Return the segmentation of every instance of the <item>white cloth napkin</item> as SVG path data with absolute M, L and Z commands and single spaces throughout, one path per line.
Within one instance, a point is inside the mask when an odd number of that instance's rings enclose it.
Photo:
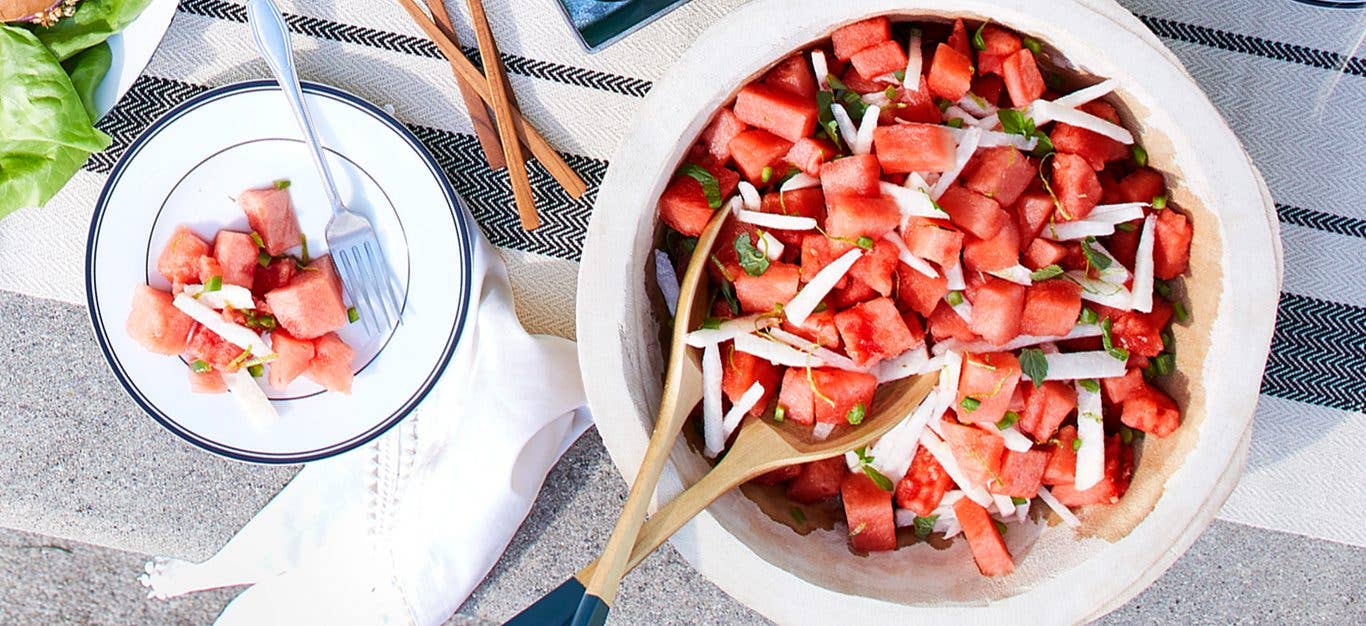
M 444 375 L 430 396 L 409 417 L 372 443 L 342 455 L 308 465 L 211 559 L 199 564 L 161 557 L 149 562 L 142 580 L 152 597 L 168 598 L 199 590 L 245 584 L 253 585 L 232 601 L 215 622 L 220 625 L 375 624 L 432 625 L 446 621 L 491 569 L 528 513 L 551 466 L 589 425 L 574 344 L 561 338 L 528 335 L 518 321 L 504 264 L 480 233 L 471 268 L 478 305 Z

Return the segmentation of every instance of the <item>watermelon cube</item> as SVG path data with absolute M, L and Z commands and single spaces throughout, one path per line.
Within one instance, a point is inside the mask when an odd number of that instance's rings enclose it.
M 751 83 L 739 91 L 734 107 L 734 113 L 741 122 L 758 129 L 763 129 L 790 142 L 794 142 L 813 133 L 816 127 L 818 115 L 814 93 L 806 96 L 795 93 L 785 88 L 765 83 Z
M 950 33 L 945 43 L 950 47 L 965 56 L 970 56 L 972 54 L 972 50 L 964 22 L 960 19 L 955 19 Z
M 1149 203 L 1157 196 L 1165 195 L 1166 191 L 1164 178 L 1160 173 L 1150 167 L 1143 167 L 1135 170 L 1117 183 L 1117 202 L 1136 202 Z
M 980 150 L 968 165 L 964 186 L 969 189 L 997 201 L 1000 206 L 1011 206 L 1026 190 L 1038 174 L 1038 164 L 1011 146 L 997 146 Z
M 1190 247 L 1193 236 L 1193 227 L 1186 216 L 1170 208 L 1158 212 L 1155 228 L 1154 252 L 1154 274 L 1157 278 L 1165 280 L 1173 279 L 1185 273 L 1189 266 Z
M 731 155 L 729 148 L 729 144 L 732 139 L 749 128 L 745 123 L 741 122 L 731 109 L 727 107 L 720 110 L 715 117 L 699 136 L 699 140 L 706 149 L 711 158 L 720 163 L 724 163 L 730 159 Z
M 1031 436 L 1035 441 L 1044 442 L 1053 436 L 1061 424 L 1077 408 L 1077 393 L 1074 385 L 1060 381 L 1045 381 L 1037 387 L 1030 383 L 1020 385 L 1024 392 L 1025 405 L 1017 425 L 1017 429 Z
M 226 341 L 222 337 L 205 327 L 196 323 L 191 328 L 185 348 L 185 353 L 190 361 L 201 360 L 219 370 L 227 372 L 236 372 L 240 367 L 240 357 L 245 353 L 244 349 Z
M 840 491 L 849 528 L 849 541 L 852 548 L 860 552 L 887 551 L 896 549 L 896 531 L 892 502 L 892 492 L 882 490 L 866 473 L 847 473 L 842 482 Z
M 900 308 L 913 312 L 921 316 L 928 317 L 939 304 L 947 293 L 947 279 L 941 274 L 933 278 L 927 276 L 907 266 L 899 264 L 896 270 L 897 278 L 896 298 Z
M 1150 385 L 1135 391 L 1122 402 L 1121 421 L 1129 427 L 1160 437 L 1164 437 L 1172 433 L 1180 424 L 1181 419 L 1180 410 L 1172 399 L 1164 392 Z
M 1122 443 L 1118 435 L 1107 437 L 1105 445 L 1105 460 L 1103 477 L 1100 482 L 1086 490 L 1076 490 L 1073 481 L 1055 485 L 1051 491 L 1055 498 L 1066 506 L 1072 507 L 1093 504 L 1116 504 L 1127 490 L 1131 480 L 1134 463 L 1134 454 L 1133 447 Z
M 315 346 L 313 341 L 298 339 L 281 330 L 271 333 L 271 347 L 279 357 L 270 363 L 268 380 L 270 385 L 278 389 L 283 389 L 308 370 L 315 356 Z
M 839 195 L 881 196 L 880 179 L 882 173 L 877 156 L 871 155 L 854 155 L 829 161 L 822 165 L 820 172 L 821 185 L 826 198 Z
M 1022 42 L 1019 36 L 1003 28 L 988 24 L 981 30 L 982 38 L 985 48 L 978 53 L 978 73 L 1001 75 L 1005 59 L 1022 49 Z M 986 97 L 983 93 L 974 89 L 974 93 Z
M 892 118 L 917 123 L 938 124 L 942 119 L 942 115 L 929 89 L 926 79 L 922 74 L 918 87 L 915 91 L 898 88 L 895 106 L 883 111 L 892 113 Z M 889 125 L 893 120 L 886 120 Z
M 288 258 L 275 259 L 266 267 L 257 269 L 254 274 L 252 291 L 254 296 L 261 298 L 271 290 L 288 284 L 297 272 L 295 260 Z
M 858 52 L 874 45 L 891 39 L 890 20 L 886 17 L 874 17 L 840 27 L 831 34 L 831 41 L 835 57 L 840 60 L 849 60 Z
M 805 54 L 799 53 L 791 56 L 780 62 L 764 76 L 763 82 L 788 91 L 803 98 L 814 99 L 818 90 L 818 84 Z
M 1082 305 L 1080 286 L 1069 280 L 1056 278 L 1035 283 L 1026 289 L 1023 311 L 1020 324 L 1020 332 L 1024 334 L 1043 336 L 1057 336 L 1066 335 L 1076 325 Z
M 937 460 L 925 448 L 919 447 L 916 452 L 907 473 L 897 484 L 895 492 L 895 500 L 898 507 L 914 511 L 917 516 L 929 516 L 939 505 L 944 495 L 953 485 L 952 479 Z
M 1124 376 L 1118 377 L 1105 378 L 1100 380 L 1105 400 L 1108 405 L 1118 406 L 1137 393 L 1146 389 L 1146 382 L 1143 377 L 1141 368 L 1130 368 Z
M 1021 331 L 1021 319 L 1027 288 L 1019 284 L 994 277 L 988 277 L 971 298 L 973 309 L 969 328 L 985 340 L 995 345 L 1003 345 L 1018 336 Z
M 349 322 L 346 306 L 342 297 L 342 284 L 334 270 L 330 256 L 324 256 L 314 260 L 305 271 L 301 271 L 285 286 L 276 288 L 265 294 L 265 299 L 280 327 L 299 339 L 315 339 L 345 326 Z
M 782 325 L 782 329 L 833 350 L 839 349 L 842 345 L 838 329 L 835 323 L 835 312 L 829 308 L 809 315 L 800 327 L 785 318 Z
M 800 475 L 802 470 L 800 464 L 795 464 L 782 467 L 765 473 L 751 480 L 752 483 L 767 485 L 776 485 L 788 482 Z
M 917 345 L 916 338 L 906 325 L 890 298 L 882 297 L 859 304 L 835 314 L 835 322 L 848 355 L 860 366 L 869 366 L 883 359 L 895 357 Z
M 855 247 L 854 244 L 834 239 L 819 233 L 806 233 L 802 239 L 800 278 L 803 283 L 810 281 L 826 266 Z M 847 274 L 836 283 L 837 288 L 846 287 L 850 279 Z
M 735 243 L 743 234 L 751 245 L 758 245 L 757 233 L 758 229 L 755 225 L 740 221 L 730 214 L 725 218 L 717 236 L 717 241 L 712 250 L 712 254 L 721 265 L 727 268 L 728 277 L 722 275 L 715 261 L 706 265 L 714 280 L 726 279 L 732 281 L 735 275 L 744 271 L 739 264 L 739 255 L 735 247 Z
M 1060 263 L 1067 255 L 1068 251 L 1066 247 L 1055 242 L 1040 238 L 1036 238 L 1029 243 L 1022 254 L 1022 264 L 1032 270 L 1037 270 L 1047 266 Z
M 1125 268 L 1133 268 L 1136 257 L 1138 241 L 1141 234 L 1140 230 L 1143 222 L 1139 220 L 1134 220 L 1127 223 L 1134 229 L 1130 231 L 1117 230 L 1102 242 L 1104 246 Z
M 1000 102 L 1001 96 L 1005 89 L 1003 80 L 997 75 L 980 75 L 974 79 L 972 84 L 971 93 L 977 96 L 993 106 L 998 106 Z
M 991 492 L 1012 497 L 1034 498 L 1042 484 L 1042 476 L 1050 457 L 1049 452 L 1042 450 L 1032 449 L 1021 452 L 1009 450 L 1004 452 L 999 480 L 990 486 Z
M 237 203 L 246 215 L 250 227 L 263 239 L 265 251 L 272 256 L 281 255 L 287 250 L 301 244 L 302 233 L 287 189 L 280 189 L 275 186 L 244 191 L 237 197 Z
M 1052 188 L 1058 199 L 1057 221 L 1083 220 L 1099 202 L 1102 197 L 1102 189 L 1095 172 L 1083 157 L 1057 152 L 1053 161 Z
M 873 396 L 877 386 L 877 378 L 871 374 L 828 368 L 817 368 L 810 370 L 814 386 L 812 390 L 815 421 L 834 424 L 850 424 L 849 417 L 856 407 L 861 406 L 865 415 L 872 411 Z
M 1112 322 L 1111 334 L 1115 343 L 1135 354 L 1146 357 L 1154 357 L 1161 353 L 1165 346 L 1161 338 L 1161 333 L 1170 317 L 1170 306 L 1158 298 L 1154 300 L 1152 313 L 1126 312 L 1116 312 L 1109 315 Z
M 858 73 L 856 69 L 850 67 L 840 78 L 848 90 L 860 94 L 865 94 L 884 91 L 888 84 L 865 78 Z
M 941 220 L 932 220 L 912 216 L 902 233 L 903 239 L 911 253 L 916 256 L 934 262 L 942 268 L 951 268 L 959 262 L 961 250 L 964 244 L 964 233 L 949 226 Z
M 989 353 L 965 353 L 956 401 L 954 407 L 960 421 L 967 423 L 983 423 L 993 425 L 1003 417 L 1010 404 L 1021 375 L 1021 369 L 1017 358 L 1010 351 Z M 964 399 L 974 399 L 965 406 Z
M 1104 170 L 1107 163 L 1125 159 L 1129 154 L 1129 149 L 1123 144 L 1115 140 L 1090 130 L 1059 122 L 1054 125 L 1049 136 L 1057 151 L 1081 156 L 1097 171 Z M 1101 101 L 1094 101 L 1079 106 L 1078 109 L 1116 124 L 1120 124 L 1119 116 L 1113 107 Z
M 986 576 L 1002 576 L 1012 573 L 1014 568 L 1013 560 L 995 523 L 984 507 L 967 498 L 962 498 L 954 503 L 954 511 L 973 555 L 974 560 L 980 572 Z
M 940 425 L 954 457 L 970 482 L 976 485 L 984 485 L 1000 476 L 1001 463 L 1004 452 L 1004 441 L 1000 436 L 988 433 L 980 429 L 946 420 Z
M 908 62 L 908 58 L 901 45 L 894 41 L 888 40 L 864 49 L 854 54 L 850 59 L 851 64 L 862 77 L 872 80 L 899 70 L 904 70 Z
M 927 76 L 927 83 L 931 93 L 954 102 L 962 98 L 970 90 L 973 73 L 972 61 L 967 54 L 945 44 L 939 44 L 936 49 Z
M 1017 225 L 1011 220 L 1007 219 L 996 235 L 988 239 L 982 239 L 969 235 L 965 239 L 963 251 L 964 269 L 970 272 L 987 272 L 1011 267 L 1019 263 L 1020 243 Z
M 1027 49 L 1021 49 L 1005 59 L 1002 68 L 1002 76 L 1013 105 L 1018 108 L 1027 106 L 1033 101 L 1041 97 L 1046 87 L 1036 61 L 1031 51 Z
M 212 278 L 217 277 L 223 281 L 223 269 L 217 260 L 211 256 L 202 256 L 199 260 L 199 269 L 198 276 L 200 284 L 207 284 Z
M 893 274 L 899 262 L 897 248 L 883 238 L 876 238 L 874 242 L 872 249 L 867 251 L 853 264 L 848 273 L 848 277 L 866 284 L 879 294 L 885 296 L 891 295 L 894 287 L 894 281 Z
M 794 143 L 792 147 L 785 156 L 784 160 L 811 176 L 819 176 L 824 163 L 838 156 L 839 150 L 828 139 L 807 137 L 801 139 Z
M 812 188 L 772 193 L 763 196 L 760 211 L 777 214 L 810 217 L 816 220 L 818 226 L 824 228 L 826 209 L 824 195 L 820 188 Z M 807 233 L 800 231 L 791 231 L 775 230 L 769 232 L 786 246 L 792 246 L 794 251 L 800 248 L 802 241 Z
M 1009 217 L 995 200 L 956 184 L 948 187 L 938 201 L 939 205 L 947 212 L 952 222 L 974 236 L 983 239 L 992 238 L 998 233 Z
M 785 305 L 798 293 L 800 270 L 796 265 L 780 262 L 771 262 L 767 270 L 761 276 L 752 276 L 742 270 L 734 274 L 733 281 L 735 291 L 743 311 L 750 313 L 760 313 L 773 311 L 777 305 Z
M 941 300 L 927 319 L 927 328 L 930 335 L 936 342 L 948 339 L 955 339 L 966 342 L 970 342 L 980 339 L 969 327 L 967 322 L 950 307 L 946 301 Z
M 1020 196 L 1013 206 L 1013 211 L 1022 241 L 1034 241 L 1053 218 L 1056 205 L 1052 197 L 1042 191 L 1027 191 Z
M 786 495 L 794 501 L 805 504 L 815 504 L 832 498 L 840 494 L 840 487 L 847 472 L 847 467 L 841 455 L 831 458 L 803 464 L 801 473 L 788 484 Z
M 873 133 L 873 142 L 877 160 L 882 170 L 888 173 L 943 172 L 952 169 L 956 163 L 956 142 L 948 128 L 940 125 L 917 123 L 908 123 L 876 127 Z
M 193 393 L 210 394 L 216 394 L 223 393 L 227 391 L 226 383 L 224 382 L 220 373 L 214 370 L 210 370 L 203 372 L 196 372 L 191 369 L 187 371 L 190 388 Z
M 775 172 L 786 171 L 782 164 L 784 157 L 791 148 L 792 143 L 775 134 L 759 129 L 751 129 L 740 133 L 731 140 L 728 146 L 735 164 L 748 181 L 756 185 L 762 185 L 763 171 L 768 168 Z M 722 199 L 726 198 L 728 194 L 722 193 Z
M 901 217 L 899 208 L 893 200 L 882 196 L 870 197 L 851 195 L 826 195 L 827 203 L 826 232 L 832 237 L 854 240 L 867 236 L 876 241 L 899 226 Z
M 175 284 L 189 284 L 198 282 L 200 266 L 199 262 L 200 258 L 210 254 L 209 244 L 184 225 L 177 225 L 158 257 L 156 265 L 158 272 L 168 281 Z
M 686 236 L 699 236 L 716 210 L 709 205 L 701 184 L 690 176 L 680 175 L 673 178 L 662 193 L 658 203 L 658 212 L 662 220 L 670 227 Z M 735 191 L 740 176 L 728 168 L 714 165 L 706 168 L 717 180 L 722 201 Z
M 750 410 L 749 415 L 758 417 L 765 412 L 770 400 L 777 396 L 783 369 L 762 358 L 736 350 L 732 344 L 725 347 L 723 353 L 722 389 L 726 397 L 734 404 L 756 382 L 762 385 L 764 390 L 761 400 Z
M 875 298 L 879 295 L 872 287 L 857 279 L 851 279 L 846 287 L 833 290 L 825 300 L 826 304 L 833 309 L 841 310 Z
M 127 333 L 144 348 L 156 354 L 171 355 L 182 353 L 186 349 L 187 338 L 194 323 L 189 317 L 174 306 L 171 294 L 158 290 L 146 285 L 140 285 L 135 288 L 132 300 L 132 305 L 125 326 Z
M 784 371 L 778 403 L 784 410 L 786 420 L 790 420 L 798 424 L 809 425 L 814 423 L 814 395 L 812 391 L 812 380 L 808 380 L 808 371 L 804 368 L 788 368 Z
M 252 288 L 258 261 L 258 248 L 248 233 L 223 230 L 215 236 L 213 255 L 222 268 L 223 283 Z
M 329 390 L 350 394 L 354 375 L 351 364 L 355 354 L 353 349 L 349 346 L 333 331 L 316 338 L 313 342 L 315 355 L 303 375 Z
M 1077 436 L 1075 426 L 1068 425 L 1059 428 L 1050 448 L 1050 457 L 1049 462 L 1045 469 L 1042 481 L 1044 485 L 1056 486 L 1075 482 L 1076 453 L 1073 447 Z

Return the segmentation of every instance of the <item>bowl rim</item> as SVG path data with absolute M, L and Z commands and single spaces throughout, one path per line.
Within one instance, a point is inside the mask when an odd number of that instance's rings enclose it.
M 767 616 L 781 622 L 821 621 L 829 615 L 811 611 L 813 597 L 839 601 L 841 615 L 926 617 L 925 610 L 951 622 L 979 620 L 992 613 L 1018 620 L 1037 598 L 1053 597 L 1080 582 L 1093 592 L 1064 607 L 1050 606 L 1049 621 L 1076 622 L 1097 617 L 1137 594 L 1181 555 L 1213 518 L 1240 473 L 1274 320 L 1278 285 L 1274 237 L 1265 212 L 1270 199 L 1245 152 L 1221 116 L 1169 52 L 1108 12 L 1080 0 L 1036 4 L 1021 0 L 851 0 L 833 7 L 819 0 L 759 0 L 734 11 L 705 31 L 658 82 L 642 105 L 601 186 L 586 240 L 578 292 L 579 355 L 589 401 L 608 451 L 627 480 L 633 479 L 654 413 L 625 391 L 657 401 L 658 391 L 642 390 L 627 370 L 639 355 L 627 349 L 626 318 L 637 295 L 620 285 L 640 284 L 647 260 L 620 254 L 634 218 L 636 243 L 653 232 L 655 202 L 674 164 L 714 111 L 754 74 L 792 50 L 825 36 L 837 25 L 878 14 L 985 16 L 1048 41 L 1075 64 L 1125 70 L 1096 73 L 1121 79 L 1121 88 L 1146 94 L 1161 90 L 1166 107 L 1151 112 L 1181 149 L 1198 149 L 1200 160 L 1180 172 L 1216 217 L 1222 246 L 1220 257 L 1222 297 L 1210 333 L 1211 350 L 1202 365 L 1205 388 L 1221 390 L 1203 400 L 1209 418 L 1199 425 L 1199 437 L 1152 511 L 1131 533 L 1088 559 L 1016 595 L 989 604 L 914 606 L 832 591 L 764 562 L 773 575 L 764 586 L 789 590 L 780 597 L 753 590 L 754 585 L 738 576 L 732 559 L 763 559 L 725 530 L 712 514 L 706 511 L 672 541 L 684 558 L 724 590 Z M 672 497 L 684 486 L 671 460 L 661 481 L 658 498 Z M 1098 565 L 1100 561 L 1137 563 L 1124 577 Z M 788 31 L 773 41 L 763 36 L 777 27 Z M 1165 111 L 1180 111 L 1183 124 L 1177 127 Z M 1239 358 L 1210 363 L 1234 350 Z M 690 454 L 680 442 L 671 454 Z M 675 145 L 658 137 L 687 138 Z M 1182 521 L 1163 529 L 1159 521 Z M 709 81 L 723 84 L 698 89 Z

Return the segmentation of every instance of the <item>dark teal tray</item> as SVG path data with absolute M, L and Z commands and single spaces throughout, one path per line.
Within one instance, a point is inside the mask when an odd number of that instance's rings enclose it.
M 566 17 L 579 36 L 581 42 L 589 52 L 595 52 L 611 44 L 687 1 L 683 0 L 558 0 Z

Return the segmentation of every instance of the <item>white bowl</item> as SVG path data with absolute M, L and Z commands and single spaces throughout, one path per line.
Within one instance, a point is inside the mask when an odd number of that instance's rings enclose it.
M 1272 331 L 1279 288 L 1278 242 L 1269 222 L 1271 198 L 1235 136 L 1205 96 L 1165 49 L 1097 0 L 845 0 L 760 0 L 737 10 L 709 29 L 651 89 L 601 188 L 587 238 L 579 281 L 578 318 L 579 353 L 588 399 L 608 451 L 628 481 L 633 479 L 644 451 L 660 397 L 663 359 L 652 265 L 657 199 L 685 151 L 715 111 L 749 80 L 791 53 L 846 23 L 878 14 L 931 19 L 990 19 L 1045 42 L 1083 72 L 1120 81 L 1116 96 L 1130 127 L 1136 129 L 1153 165 L 1167 175 L 1172 201 L 1191 215 L 1196 230 L 1187 296 L 1192 322 L 1175 329 L 1179 368 L 1168 389 L 1186 409 L 1182 428 L 1167 438 L 1146 437 L 1131 488 L 1119 505 L 1083 510 L 1083 537 L 1064 526 L 1022 526 L 1005 537 L 1018 563 L 1014 575 L 991 579 L 980 576 L 963 541 L 941 551 L 922 544 L 862 558 L 849 552 L 841 528 L 799 535 L 738 492 L 724 496 L 673 539 L 673 544 L 694 567 L 736 598 L 779 623 L 876 623 L 933 618 L 938 623 L 972 623 L 1001 618 L 1014 623 L 1070 623 L 1096 618 L 1140 592 L 1178 557 L 1213 518 L 1240 474 Z M 673 448 L 657 497 L 669 499 L 706 472 L 709 464 L 681 439 Z

